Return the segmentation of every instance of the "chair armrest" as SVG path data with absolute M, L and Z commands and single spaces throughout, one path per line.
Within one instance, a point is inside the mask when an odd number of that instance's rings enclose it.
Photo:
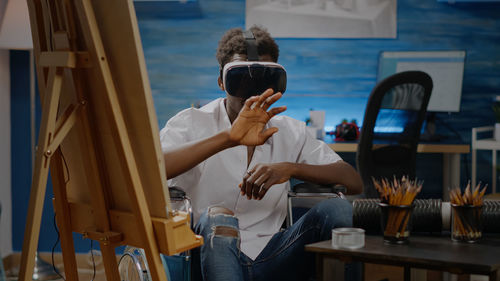
M 180 187 L 176 186 L 170 186 L 168 187 L 169 191 L 169 195 L 171 200 L 182 200 L 186 198 L 186 194 Z
M 290 191 L 288 195 L 289 197 L 300 198 L 331 198 L 338 197 L 345 198 L 343 194 L 348 189 L 342 185 L 321 185 L 308 182 L 303 182 L 293 186 Z
M 295 185 L 291 188 L 291 191 L 298 193 L 337 193 L 339 192 L 346 193 L 347 189 L 345 186 L 341 185 L 321 185 L 313 183 L 307 182 L 303 182 Z
M 307 193 L 301 192 L 299 193 L 291 191 L 289 193 L 288 191 L 288 196 L 294 198 L 331 198 L 340 197 L 340 195 L 336 193 Z

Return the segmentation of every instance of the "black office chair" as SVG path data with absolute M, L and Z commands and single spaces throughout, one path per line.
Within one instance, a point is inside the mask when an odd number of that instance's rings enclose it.
M 377 84 L 371 93 L 366 107 L 356 158 L 356 165 L 363 181 L 365 197 L 370 198 L 377 198 L 378 194 L 373 185 L 372 177 L 376 179 L 409 176 L 412 180 L 415 176 L 417 147 L 423 122 L 425 117 L 433 85 L 431 77 L 422 71 L 407 71 L 392 75 Z

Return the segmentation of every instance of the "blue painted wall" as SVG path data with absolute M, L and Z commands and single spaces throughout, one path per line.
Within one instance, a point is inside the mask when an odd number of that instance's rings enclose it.
M 451 5 L 430 0 L 398 0 L 398 39 L 276 39 L 281 49 L 280 63 L 284 65 L 289 75 L 289 86 L 282 102 L 289 107 L 287 114 L 298 119 L 306 119 L 309 108 L 327 111 L 327 126 L 333 126 L 345 118 L 362 120 L 365 103 L 368 95 L 375 84 L 379 52 L 389 50 L 467 50 L 467 58 L 463 88 L 463 101 L 466 105 L 472 100 L 488 101 L 487 111 L 476 112 L 477 106 L 464 106 L 460 114 L 444 115 L 446 120 L 476 117 L 493 121 L 489 106 L 490 98 L 500 90 L 500 66 L 500 3 L 487 4 L 481 3 Z M 193 104 L 204 104 L 216 97 L 225 95 L 217 87 L 218 66 L 214 56 L 217 43 L 225 30 L 232 27 L 244 27 L 245 1 L 201 0 L 188 5 L 176 1 L 158 2 L 136 2 L 141 35 L 160 125 L 180 110 Z M 176 13 L 182 6 L 186 16 L 181 18 Z M 483 119 L 466 126 L 482 124 Z
M 25 51 L 10 51 L 10 58 L 11 88 L 11 143 L 12 147 L 11 152 L 12 190 L 12 215 L 13 213 L 12 227 L 13 251 L 19 250 L 22 246 L 24 227 L 27 210 L 27 201 L 29 197 L 32 170 L 31 163 L 31 143 L 30 120 L 30 97 L 29 52 Z

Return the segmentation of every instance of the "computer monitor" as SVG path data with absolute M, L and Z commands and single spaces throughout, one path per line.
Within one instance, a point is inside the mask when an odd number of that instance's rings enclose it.
M 459 112 L 461 99 L 465 56 L 465 51 L 386 51 L 380 53 L 379 62 L 379 66 L 377 78 L 380 81 L 389 76 L 395 73 L 404 71 L 415 70 L 426 72 L 433 79 L 433 88 L 427 111 L 432 112 Z
M 429 113 L 425 122 L 423 132 L 419 139 L 426 141 L 436 141 L 441 139 L 441 136 L 436 135 L 435 112 L 459 112 L 461 99 L 465 56 L 465 51 L 388 51 L 380 53 L 379 64 L 377 79 L 380 81 L 389 76 L 395 73 L 404 71 L 417 70 L 425 72 L 433 79 L 433 89 L 427 109 Z

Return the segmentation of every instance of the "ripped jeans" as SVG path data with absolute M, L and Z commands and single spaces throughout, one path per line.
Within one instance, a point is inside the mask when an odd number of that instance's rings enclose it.
M 322 201 L 313 207 L 289 228 L 275 234 L 255 260 L 249 258 L 239 249 L 239 242 L 238 219 L 232 215 L 228 209 L 214 207 L 220 210 L 224 209 L 226 213 L 213 212 L 210 208 L 201 216 L 195 231 L 204 237 L 204 245 L 193 251 L 193 280 L 199 280 L 200 274 L 196 269 L 200 270 L 201 263 L 201 273 L 204 281 L 222 280 L 234 281 L 298 280 L 302 281 L 309 280 L 315 273 L 315 259 L 314 254 L 304 250 L 304 245 L 320 241 L 331 239 L 331 229 L 338 227 L 347 227 L 352 225 L 352 206 L 347 200 L 335 198 Z M 350 280 L 350 274 L 346 271 L 346 280 Z

